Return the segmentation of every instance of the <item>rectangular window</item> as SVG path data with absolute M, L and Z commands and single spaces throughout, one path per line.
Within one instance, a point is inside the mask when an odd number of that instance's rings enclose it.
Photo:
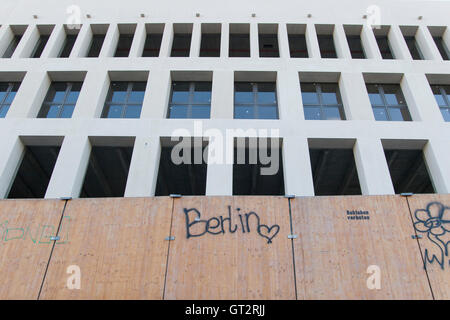
M 436 100 L 444 119 L 446 122 L 450 122 L 450 86 L 448 85 L 432 85 L 431 87 Z
M 337 56 L 334 43 L 333 35 L 318 35 L 318 39 L 321 56 L 323 58 L 337 58 Z
M 412 120 L 403 94 L 400 85 L 396 84 L 367 84 L 367 89 L 369 97 L 373 110 L 376 121 L 410 121 Z
M 174 27 L 174 33 L 172 42 L 171 57 L 189 57 L 191 44 L 192 32 L 193 24 L 174 24 L 173 29 Z
M 87 56 L 88 57 L 98 57 L 102 48 L 104 40 L 105 40 L 105 34 L 94 34 L 92 38 L 92 39 L 89 50 Z
M 6 115 L 11 105 L 20 86 L 20 83 L 16 82 L 9 82 L 11 83 L 4 82 L 0 82 L 0 118 L 5 118 Z
M 67 58 L 69 57 L 74 45 L 77 38 L 77 34 L 70 34 L 66 36 L 66 39 L 63 46 L 61 51 L 59 55 L 60 58 Z
M 132 44 L 134 36 L 134 34 L 120 34 L 116 50 L 114 57 L 128 57 Z
M 291 58 L 308 58 L 308 54 L 305 34 L 306 32 L 306 26 L 298 24 L 288 24 L 287 26 L 290 55 Z
M 351 54 L 352 58 L 355 59 L 364 59 L 366 58 L 362 44 L 360 35 L 347 35 L 347 40 Z
M 249 24 L 230 24 L 230 30 L 229 28 L 230 33 L 229 38 L 229 57 L 250 57 L 250 28 Z
M 50 36 L 48 35 L 40 35 L 40 36 L 31 55 L 31 58 L 40 58 L 41 55 L 47 43 Z
M 147 34 L 142 55 L 144 57 L 159 57 L 160 50 L 163 34 L 164 28 L 164 24 L 147 24 L 146 27 Z
M 82 82 L 53 82 L 51 85 L 38 115 L 38 118 L 71 118 L 79 95 L 82 86 Z
M 420 49 L 416 40 L 415 36 L 404 36 L 404 38 L 405 40 L 412 57 L 415 60 L 424 60 L 424 57 Z
M 433 38 L 436 45 L 444 61 L 445 60 L 450 60 L 450 52 L 442 37 L 443 36 L 434 36 Z
M 167 118 L 175 118 L 206 119 L 210 118 L 211 100 L 211 82 L 191 82 L 177 81 L 172 83 L 172 89 L 169 108 Z
M 111 82 L 110 88 L 104 108 L 102 118 L 139 118 L 141 111 L 145 93 L 146 82 Z
M 259 57 L 279 57 L 278 34 L 278 25 L 274 24 L 259 24 L 258 27 L 259 51 Z
M 308 120 L 345 120 L 345 116 L 339 90 L 338 84 L 330 83 L 302 83 L 301 88 L 305 119 Z
M 234 105 L 234 119 L 278 119 L 278 112 L 277 101 L 276 86 L 276 82 L 235 82 Z
M 389 44 L 388 36 L 384 35 L 380 35 L 375 37 L 381 54 L 383 59 L 394 59 L 394 57 L 392 53 L 392 51 Z
M 14 36 L 3 55 L 2 58 L 11 58 L 17 47 L 22 37 L 22 35 L 14 35 Z

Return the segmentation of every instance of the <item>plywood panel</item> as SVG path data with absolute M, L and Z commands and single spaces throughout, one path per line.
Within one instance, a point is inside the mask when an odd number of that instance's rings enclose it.
M 56 245 L 53 254 L 40 299 L 161 299 L 162 296 L 167 257 L 168 241 L 163 240 L 169 235 L 172 207 L 172 198 L 110 198 L 108 199 L 78 199 L 69 201 L 66 208 L 65 215 L 70 217 L 62 227 L 60 234 L 68 239 L 67 243 Z M 67 284 L 68 275 L 67 268 L 71 265 L 76 265 L 80 267 L 81 273 L 81 289 L 68 289 Z
M 288 200 L 280 197 L 184 197 L 175 200 L 174 207 L 172 233 L 176 239 L 170 243 L 168 270 L 165 295 L 165 299 L 295 299 L 295 291 L 291 241 L 287 237 L 290 232 Z M 245 214 L 249 214 L 248 219 L 248 228 Z M 193 221 L 197 216 L 200 221 Z
M 0 205 L 0 299 L 37 299 L 40 287 L 42 283 L 53 244 L 49 237 L 55 236 L 61 218 L 64 202 L 59 200 L 1 200 Z
M 349 196 L 345 197 L 331 197 L 297 198 L 292 201 L 293 229 L 300 237 L 294 241 L 298 295 L 299 299 L 431 299 L 431 293 L 423 267 L 417 242 L 411 237 L 414 233 L 406 200 L 398 196 L 375 196 L 371 197 Z M 368 290 L 367 280 L 371 275 L 366 272 L 369 265 L 377 265 L 380 269 L 381 289 Z M 356 216 L 370 218 L 358 219 L 348 219 Z M 361 211 L 360 214 L 352 214 L 352 211 Z
M 423 265 L 427 272 L 434 295 L 435 299 L 450 299 L 450 257 L 448 252 L 450 241 L 450 195 L 415 195 L 408 198 L 416 232 L 421 237 L 418 241 L 421 249 L 424 263 Z

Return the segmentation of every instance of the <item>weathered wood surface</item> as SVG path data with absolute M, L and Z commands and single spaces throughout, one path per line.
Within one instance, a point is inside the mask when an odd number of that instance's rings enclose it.
M 55 236 L 61 218 L 64 202 L 59 200 L 1 200 L 0 205 L 0 299 L 37 299 L 52 248 L 53 242 L 50 237 Z
M 380 196 L 366 197 L 357 196 L 353 197 L 331 197 L 297 198 L 292 201 L 293 230 L 299 237 L 294 241 L 298 295 L 298 299 L 428 299 L 432 298 L 416 240 L 411 237 L 414 233 L 406 200 L 398 196 Z M 367 268 L 371 265 L 379 266 L 381 273 L 381 290 L 369 290 L 367 284 L 368 277 Z M 368 211 L 369 220 L 348 220 L 347 211 Z
M 290 232 L 288 201 L 281 197 L 185 197 L 174 200 L 172 234 L 176 239 L 170 243 L 168 268 L 166 284 L 165 299 L 295 299 L 295 291 L 291 242 L 287 237 Z M 188 210 L 189 223 L 193 223 L 189 229 L 191 235 L 198 235 L 205 232 L 206 224 L 209 219 L 209 232 L 200 236 L 187 238 L 187 230 L 185 209 Z M 231 233 L 229 220 L 221 220 L 229 217 L 229 207 L 231 211 Z M 196 210 L 200 213 L 200 221 L 193 221 L 198 214 Z M 248 216 L 248 228 L 245 214 L 256 213 L 258 217 L 253 214 Z M 240 221 L 239 214 L 244 222 Z
M 108 199 L 76 199 L 68 202 L 64 216 L 68 217 L 61 229 L 60 235 L 67 235 L 68 242 L 55 245 L 55 247 L 41 294 L 41 299 L 162 299 L 168 248 L 168 241 L 163 240 L 169 234 L 172 208 L 172 200 L 168 198 L 110 198 Z M 70 275 L 66 273 L 69 265 L 76 265 L 80 267 L 81 273 L 81 290 L 67 288 L 67 280 Z
M 416 232 L 421 238 L 418 239 L 424 263 L 424 268 L 426 269 L 435 299 L 450 299 L 450 256 L 448 251 L 450 242 L 450 195 L 414 195 L 408 198 Z

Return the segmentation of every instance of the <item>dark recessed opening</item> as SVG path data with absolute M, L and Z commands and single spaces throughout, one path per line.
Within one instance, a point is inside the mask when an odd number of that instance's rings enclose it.
M 18 171 L 16 175 L 7 198 L 13 199 L 28 198 L 44 198 L 58 155 L 60 148 L 59 146 L 26 146 L 24 155 Z
M 229 57 L 250 57 L 250 37 L 248 33 L 230 33 L 229 44 Z
M 145 57 L 158 57 L 159 55 L 162 38 L 163 34 L 161 33 L 151 33 L 147 34 L 145 42 L 142 56 Z
M 80 197 L 84 198 L 99 197 L 123 197 L 125 190 L 128 175 L 133 149 L 132 147 L 116 147 L 94 146 L 92 149 Z
M 190 51 L 192 33 L 175 33 L 173 39 L 171 53 L 171 57 L 189 57 Z
M 66 36 L 66 39 L 59 55 L 60 58 L 67 58 L 69 57 L 72 50 L 76 41 L 78 34 L 70 34 Z
M 272 147 L 270 140 L 259 140 L 257 146 L 254 140 L 253 142 L 246 138 L 245 143 L 235 142 L 233 172 L 233 195 L 285 195 L 283 170 L 282 151 L 280 141 L 276 142 L 276 147 Z M 260 152 L 261 147 L 266 149 Z
M 132 44 L 134 36 L 134 34 L 120 34 L 116 50 L 114 57 L 128 57 Z
M 288 34 L 288 38 L 291 58 L 308 58 L 308 53 L 307 49 L 306 38 L 304 34 Z
M 385 150 L 385 154 L 394 188 L 396 194 L 412 192 L 413 193 L 435 193 L 426 165 L 422 150 Z
M 315 195 L 319 196 L 332 195 L 360 195 L 361 191 L 352 149 L 310 149 L 310 155 L 314 186 Z
M 336 50 L 335 47 L 334 42 L 333 35 L 318 35 L 318 40 L 321 56 L 323 58 L 337 58 Z
M 278 38 L 277 34 L 259 34 L 259 51 L 260 57 L 279 57 Z
M 206 144 L 199 141 L 192 140 L 183 148 L 178 149 L 177 144 L 173 145 L 163 145 L 161 148 L 161 154 L 155 196 L 166 196 L 171 194 L 192 195 L 205 195 L 206 189 L 207 163 L 204 158 Z M 179 163 L 177 159 L 172 158 L 172 151 L 174 147 L 177 148 L 174 152 L 175 156 L 186 160 Z
M 105 39 L 105 35 L 103 34 L 94 34 L 92 38 L 92 39 L 89 50 L 87 56 L 88 57 L 98 57 L 100 53 L 103 43 Z

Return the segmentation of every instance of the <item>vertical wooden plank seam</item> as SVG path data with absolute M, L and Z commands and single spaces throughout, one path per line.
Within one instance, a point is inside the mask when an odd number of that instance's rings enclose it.
M 292 257 L 293 267 L 294 285 L 295 295 L 295 300 L 298 300 L 297 285 L 296 272 L 295 255 L 294 244 L 294 240 L 295 239 L 291 238 Z M 291 200 L 292 199 L 288 198 L 289 212 L 290 230 L 290 234 L 293 235 L 293 224 L 292 219 L 291 204 Z
M 405 196 L 406 200 L 412 225 L 418 246 L 421 259 L 422 259 L 424 272 L 425 272 L 433 300 L 436 300 L 434 294 L 430 280 L 428 273 L 428 272 L 425 267 L 425 261 L 423 256 L 421 247 L 417 232 L 414 226 L 413 214 L 412 213 L 408 198 L 408 196 Z
M 37 300 L 40 300 L 40 296 L 43 288 L 48 270 L 51 260 L 52 256 L 55 246 L 57 240 L 54 240 L 53 242 L 51 251 L 49 257 L 46 267 L 41 284 L 40 288 L 38 293 Z M 55 236 L 58 237 L 62 221 L 64 215 L 68 200 L 65 200 L 64 207 L 63 207 L 60 219 L 58 226 L 57 231 Z
M 171 198 L 172 200 L 171 218 L 170 222 L 169 235 L 168 246 L 167 251 L 166 264 L 166 268 L 165 272 L 163 289 L 162 296 L 162 300 L 165 300 L 165 296 L 167 277 L 169 264 L 170 246 L 171 241 L 170 239 L 172 236 L 172 230 L 173 218 L 174 206 L 175 198 Z

